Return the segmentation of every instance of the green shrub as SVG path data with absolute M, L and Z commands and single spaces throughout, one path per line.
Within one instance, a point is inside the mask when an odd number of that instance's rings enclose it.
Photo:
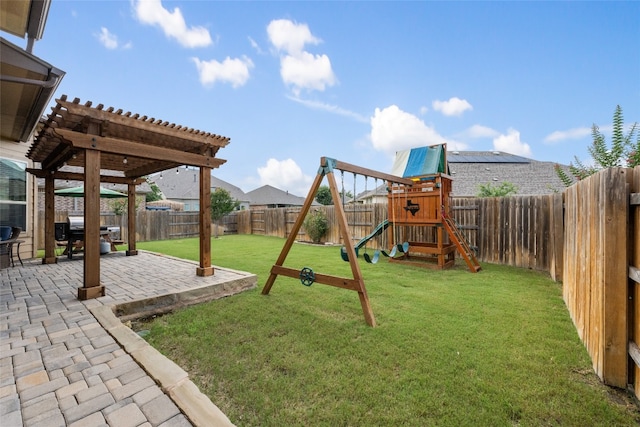
M 319 210 L 315 210 L 307 215 L 303 223 L 303 227 L 307 234 L 311 239 L 315 243 L 319 243 L 324 236 L 328 230 L 329 225 L 326 217 L 324 213 Z

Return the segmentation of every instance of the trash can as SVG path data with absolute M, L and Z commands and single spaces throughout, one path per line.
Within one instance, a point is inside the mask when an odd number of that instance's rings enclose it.
M 106 241 L 103 239 L 101 239 L 100 242 L 100 254 L 106 254 L 110 252 L 111 248 L 110 243 Z

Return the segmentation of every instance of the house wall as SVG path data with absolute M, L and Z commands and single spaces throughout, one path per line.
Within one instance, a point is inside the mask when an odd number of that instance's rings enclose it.
M 32 174 L 27 174 L 27 229 L 23 230 L 19 238 L 25 242 L 20 245 L 20 255 L 23 260 L 36 256 L 36 246 L 34 241 L 36 233 L 34 231 L 40 227 L 34 206 L 36 198 L 37 186 L 36 179 Z M 20 143 L 4 141 L 0 141 L 0 157 L 6 158 L 26 163 L 28 168 L 33 167 L 33 162 L 25 156 L 31 144 L 32 143 Z

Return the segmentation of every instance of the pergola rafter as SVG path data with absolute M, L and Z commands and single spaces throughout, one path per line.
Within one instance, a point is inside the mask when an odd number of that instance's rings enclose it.
M 40 168 L 29 169 L 28 172 L 45 179 L 45 253 L 43 263 L 56 263 L 54 228 L 54 195 L 55 179 L 70 179 L 83 181 L 85 189 L 84 200 L 85 204 L 84 223 L 85 231 L 84 282 L 78 293 L 79 299 L 87 299 L 105 295 L 105 289 L 100 283 L 99 222 L 99 188 L 101 182 L 128 184 L 128 213 L 129 234 L 127 255 L 136 255 L 135 220 L 135 186 L 145 181 L 144 176 L 152 173 L 185 165 L 200 167 L 200 262 L 196 275 L 205 276 L 215 274 L 211 262 L 210 235 L 210 172 L 227 161 L 216 157 L 218 150 L 229 144 L 229 138 L 132 113 L 110 107 L 106 109 L 100 103 L 95 109 L 90 101 L 82 105 L 77 98 L 70 102 L 64 94 L 45 121 L 27 155 L 32 160 L 40 164 Z M 80 173 L 64 170 L 68 167 L 81 167 L 84 172 Z

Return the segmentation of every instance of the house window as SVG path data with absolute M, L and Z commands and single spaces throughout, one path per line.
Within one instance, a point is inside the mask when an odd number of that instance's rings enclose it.
M 22 230 L 27 230 L 27 174 L 26 169 L 28 163 L 5 158 L 0 158 L 0 225 L 7 226 L 17 226 L 22 228 Z

